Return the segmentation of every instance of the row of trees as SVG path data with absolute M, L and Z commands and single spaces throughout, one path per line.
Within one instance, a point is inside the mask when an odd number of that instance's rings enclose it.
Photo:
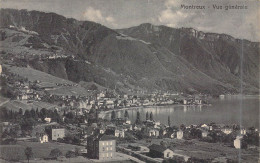
M 19 111 L 8 110 L 8 109 L 4 107 L 0 109 L 0 117 L 1 121 L 19 121 L 22 119 L 28 119 L 32 118 L 34 120 L 38 121 L 39 117 L 43 122 L 45 118 L 48 117 L 52 118 L 52 120 L 59 122 L 61 121 L 61 118 L 57 111 L 58 110 L 50 110 L 52 109 L 47 110 L 46 108 L 43 108 L 39 111 L 38 107 L 36 110 L 33 108 L 30 110 L 28 110 L 28 109 L 23 112 L 22 108 L 19 109 Z
M 114 110 L 111 112 L 111 120 L 115 120 L 117 118 L 116 113 Z M 129 119 L 129 115 L 127 110 L 125 110 L 124 117 L 125 120 Z
M 136 124 L 141 124 L 142 121 L 141 120 L 140 112 L 138 111 L 137 110 L 136 122 L 135 120 Z M 146 115 L 146 120 L 147 120 L 153 121 L 154 120 L 153 118 L 153 114 L 151 111 L 149 115 L 148 111 L 147 110 Z M 171 126 L 171 123 L 170 116 L 168 116 L 168 126 Z
M 57 122 L 59 123 L 63 121 L 62 120 L 61 116 L 55 108 L 55 110 L 43 108 L 39 111 L 38 107 L 36 110 L 33 108 L 30 110 L 28 110 L 28 109 L 23 112 L 22 108 L 19 109 L 19 111 L 8 110 L 7 108 L 3 107 L 0 110 L 0 120 L 4 122 L 4 121 L 8 121 L 15 122 L 19 121 L 22 119 L 29 120 L 27 119 L 32 119 L 36 121 L 38 121 L 38 119 L 41 119 L 43 122 L 46 117 L 53 119 L 51 120 Z M 70 121 L 70 120 L 74 119 L 78 116 L 76 115 L 75 115 L 71 112 L 66 113 L 64 110 L 63 116 L 68 119 L 68 124 Z M 84 120 L 85 119 L 81 120 L 84 121 Z
M 141 124 L 142 123 L 141 116 L 139 111 L 137 111 L 136 119 L 135 123 L 137 124 Z M 150 111 L 150 115 L 148 111 L 146 113 L 146 120 L 154 121 L 152 120 L 154 120 L 153 115 L 152 111 L 151 113 Z M 111 113 L 111 120 L 115 120 L 117 118 L 116 116 L 116 112 L 113 110 Z M 129 119 L 129 115 L 127 110 L 125 110 L 124 117 L 125 119 Z M 171 124 L 171 120 L 169 115 L 168 117 L 168 125 L 170 128 Z
M 150 117 L 148 112 L 147 110 L 146 115 L 146 120 L 154 121 L 153 120 L 153 114 L 154 113 L 150 112 Z

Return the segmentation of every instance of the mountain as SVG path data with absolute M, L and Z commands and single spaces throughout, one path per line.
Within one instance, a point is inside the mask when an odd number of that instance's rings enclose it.
M 143 24 L 139 26 L 120 30 L 113 30 L 99 24 L 88 21 L 80 21 L 58 15 L 54 13 L 47 13 L 34 11 L 7 9 L 0 9 L 0 15 L 1 40 L 0 44 L 2 53 L 11 56 L 59 55 L 68 56 L 62 58 L 42 60 L 36 59 L 25 62 L 35 69 L 49 73 L 49 74 L 76 82 L 94 82 L 101 86 L 113 89 L 116 88 L 124 92 L 131 90 L 166 90 L 193 93 L 207 93 L 211 94 L 232 93 L 238 93 L 240 85 L 240 54 L 242 41 L 244 45 L 243 75 L 245 91 L 249 93 L 257 93 L 259 89 L 258 82 L 259 62 L 259 43 L 239 40 L 227 35 L 211 34 L 196 31 L 192 29 L 175 29 L 163 26 L 154 26 L 150 24 Z
M 212 78 L 232 85 L 237 88 L 240 86 L 241 73 L 242 73 L 244 85 L 247 89 L 251 87 L 256 90 L 259 89 L 259 42 L 251 42 L 247 40 L 236 39 L 231 36 L 224 34 L 206 33 L 190 28 L 181 28 L 177 29 L 164 26 L 157 26 L 147 23 L 139 26 L 117 30 L 119 32 L 151 43 L 166 48 L 173 53 L 184 58 L 195 67 Z

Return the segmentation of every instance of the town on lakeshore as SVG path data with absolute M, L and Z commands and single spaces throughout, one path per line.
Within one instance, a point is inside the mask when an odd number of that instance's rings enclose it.
M 241 149 L 244 155 L 258 151 L 259 143 L 259 130 L 253 126 L 249 128 L 245 128 L 237 124 L 221 124 L 212 122 L 208 124 L 203 123 L 177 126 L 171 120 L 170 116 L 164 118 L 168 119 L 168 124 L 163 124 L 153 118 L 153 112 L 146 112 L 145 119 L 141 119 L 140 111 L 137 113 L 135 122 L 130 120 L 128 112 L 131 108 L 159 106 L 173 105 L 182 105 L 186 106 L 201 105 L 212 105 L 207 101 L 211 96 L 202 94 L 194 95 L 190 95 L 182 93 L 159 92 L 133 92 L 130 94 L 119 94 L 115 90 L 99 89 L 93 84 L 84 94 L 73 91 L 60 91 L 63 90 L 78 90 L 79 85 L 71 82 L 67 83 L 61 80 L 56 83 L 42 81 L 40 78 L 33 81 L 29 78 L 23 77 L 13 69 L 20 69 L 9 63 L 1 67 L 1 108 L 0 112 L 1 128 L 1 143 L 0 148 L 2 152 L 1 159 L 17 162 L 24 160 L 41 161 L 45 160 L 85 162 L 121 162 L 121 161 L 132 162 L 207 162 L 223 160 L 230 162 L 236 160 L 237 154 Z M 99 114 L 109 112 L 111 117 L 107 119 L 100 118 Z M 124 113 L 121 117 L 117 117 L 116 112 L 123 109 Z M 219 95 L 217 98 L 224 99 L 225 95 Z M 29 67 L 24 67 L 22 71 L 28 71 Z M 12 152 L 16 152 L 15 156 Z
M 0 0 L 0 163 L 148 163 L 260 163 L 259 133 L 260 125 L 260 84 L 260 56 L 259 17 L 260 1 L 214 0 Z

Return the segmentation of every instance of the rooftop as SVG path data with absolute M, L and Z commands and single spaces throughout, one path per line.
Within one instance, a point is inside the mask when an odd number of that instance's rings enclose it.
M 167 148 L 161 145 L 153 144 L 147 148 L 151 149 L 149 150 L 153 150 L 159 152 L 164 152 Z
M 113 136 L 102 134 L 103 135 L 99 135 L 98 139 L 101 141 L 111 140 L 115 140 L 116 138 Z

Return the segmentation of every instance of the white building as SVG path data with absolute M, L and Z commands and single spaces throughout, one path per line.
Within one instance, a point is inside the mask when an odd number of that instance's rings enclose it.
M 220 100 L 221 99 L 224 99 L 225 97 L 225 95 L 219 95 Z
M 99 132 L 100 134 L 104 134 L 105 133 L 105 129 L 100 129 Z
M 131 121 L 130 120 L 126 120 L 125 124 L 131 124 Z
M 40 143 L 44 143 L 48 142 L 48 136 L 49 135 L 45 134 L 41 136 L 40 135 L 39 141 L 40 139 Z
M 241 141 L 243 137 L 244 136 L 237 136 L 235 140 L 234 141 L 234 146 L 236 149 L 240 149 L 241 147 L 241 143 L 242 145 Z
M 183 139 L 183 131 L 181 130 L 180 129 L 177 133 L 177 139 Z
M 119 130 L 116 129 L 115 132 L 115 137 L 117 137 L 124 138 L 125 136 L 124 130 L 121 129 Z
M 51 121 L 51 118 L 47 118 L 47 116 L 44 120 L 48 123 L 52 122 Z
M 209 130 L 209 126 L 207 124 L 203 124 L 202 126 L 201 124 L 201 128 L 205 128 L 205 129 Z
M 213 130 L 213 126 L 209 126 L 209 130 L 212 131 Z
M 151 138 L 153 136 L 158 137 L 159 135 L 159 130 L 155 129 L 150 129 L 148 133 Z
M 65 129 L 63 128 L 54 128 L 56 129 L 52 129 L 52 140 L 56 140 L 60 138 L 61 138 L 61 139 L 65 137 Z
M 154 121 L 154 128 L 160 128 L 160 124 L 161 126 L 160 121 L 156 121 L 155 123 Z
M 207 137 L 208 136 L 208 132 L 206 131 L 202 131 L 202 137 Z
M 246 129 L 241 129 L 240 132 L 241 135 L 246 135 Z
M 232 129 L 228 128 L 223 128 L 225 129 L 221 129 L 222 132 L 228 135 L 228 134 L 232 133 Z

